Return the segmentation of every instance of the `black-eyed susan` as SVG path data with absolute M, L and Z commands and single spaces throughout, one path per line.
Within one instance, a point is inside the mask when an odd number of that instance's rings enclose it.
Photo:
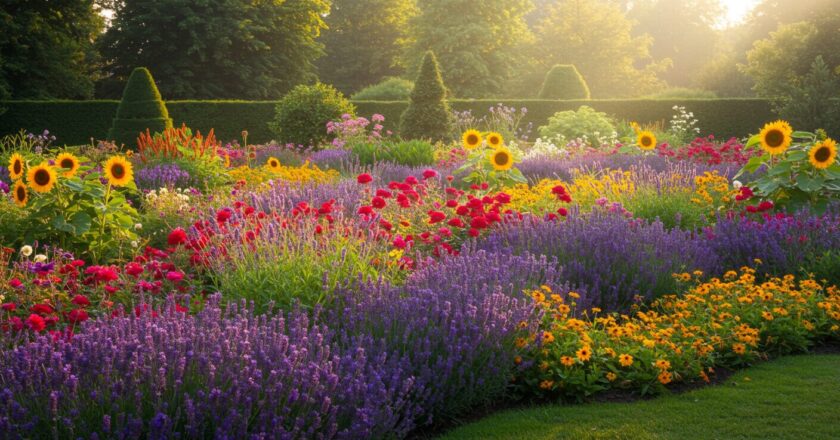
M 775 121 L 764 126 L 759 135 L 760 143 L 763 150 L 772 155 L 777 155 L 782 153 L 792 144 L 792 128 L 786 121 Z
M 828 138 L 812 147 L 809 152 L 809 161 L 816 169 L 826 169 L 835 163 L 837 156 L 837 142 L 832 139 Z
M 76 173 L 80 166 L 80 162 L 78 158 L 72 154 L 64 152 L 58 155 L 55 161 L 57 167 L 62 169 L 62 175 L 65 177 L 72 177 Z
M 43 161 L 42 163 L 29 169 L 27 173 L 27 183 L 35 192 L 45 193 L 50 191 L 53 187 L 57 179 L 57 174 L 53 167 Z
M 267 160 L 266 165 L 269 169 L 273 171 L 277 171 L 280 169 L 281 165 L 280 161 L 277 158 L 273 157 L 269 157 Z
M 503 136 L 499 133 L 495 132 L 491 132 L 487 134 L 486 139 L 487 144 L 492 148 L 499 148 L 503 145 L 504 141 Z
M 18 153 L 14 153 L 10 158 L 8 168 L 11 180 L 18 180 L 22 178 L 24 174 L 25 170 L 25 162 L 23 157 Z
M 645 130 L 638 132 L 637 138 L 637 144 L 640 149 L 648 151 L 652 150 L 656 147 L 657 143 L 657 138 L 651 131 Z
M 121 156 L 113 156 L 106 161 L 103 170 L 104 174 L 108 181 L 113 186 L 124 186 L 130 183 L 133 179 L 133 168 L 131 163 L 125 158 Z
M 583 347 L 576 351 L 576 358 L 582 362 L 586 362 L 587 361 L 591 358 L 592 354 L 590 347 L 586 346 Z
M 513 157 L 510 151 L 504 147 L 500 147 L 495 149 L 491 152 L 489 157 L 491 164 L 495 170 L 500 171 L 510 170 L 513 166 Z
M 17 180 L 13 188 L 12 192 L 13 198 L 16 204 L 21 207 L 25 206 L 27 204 L 29 197 L 29 193 L 27 188 L 25 184 L 21 180 Z
M 463 145 L 466 150 L 473 150 L 481 145 L 483 141 L 481 134 L 478 130 L 471 129 L 464 132 L 462 136 L 462 141 Z

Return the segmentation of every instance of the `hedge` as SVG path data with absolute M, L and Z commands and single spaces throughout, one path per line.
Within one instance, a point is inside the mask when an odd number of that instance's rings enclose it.
M 451 108 L 460 111 L 470 110 L 477 116 L 486 115 L 490 107 L 500 103 L 517 108 L 527 107 L 528 111 L 524 123 L 533 123 L 535 134 L 537 126 L 544 125 L 555 112 L 576 109 L 582 105 L 588 105 L 599 111 L 605 112 L 621 120 L 645 123 L 671 120 L 673 105 L 683 105 L 696 116 L 703 134 L 715 134 L 718 138 L 734 136 L 741 137 L 757 132 L 765 123 L 778 118 L 772 113 L 769 101 L 758 99 L 668 100 L 586 100 L 570 101 L 542 100 L 454 100 L 450 101 Z M 105 139 L 119 101 L 0 101 L 0 107 L 8 110 L 0 118 L 0 135 L 14 133 L 23 128 L 35 134 L 47 129 L 57 137 L 59 143 L 78 144 L 90 142 L 91 138 Z M 265 142 L 273 138 L 267 123 L 273 119 L 276 101 L 170 101 L 165 104 L 176 127 L 183 123 L 204 133 L 214 127 L 218 139 L 226 140 L 239 139 L 243 130 L 249 131 L 249 143 Z M 359 115 L 368 116 L 377 113 L 385 116 L 385 128 L 396 132 L 400 116 L 407 106 L 407 102 L 353 101 Z

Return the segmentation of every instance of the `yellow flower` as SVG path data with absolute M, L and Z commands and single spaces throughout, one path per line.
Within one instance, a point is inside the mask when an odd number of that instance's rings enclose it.
M 628 367 L 632 365 L 634 362 L 634 360 L 632 356 L 628 354 L 621 354 L 619 357 L 619 361 L 620 365 L 624 367 Z
M 462 136 L 462 141 L 463 145 L 466 150 L 473 150 L 479 146 L 480 146 L 483 140 L 480 132 L 473 129 L 471 129 L 464 132 Z
M 542 380 L 544 381 L 540 382 L 539 386 L 541 389 L 548 390 L 552 388 L 554 384 L 554 381 L 548 380 Z
M 511 169 L 513 166 L 513 158 L 510 151 L 503 147 L 498 147 L 490 153 L 490 161 L 494 169 L 498 171 L 503 171 Z
M 764 311 L 762 312 L 762 316 L 765 320 L 770 321 L 771 321 L 774 319 L 774 315 L 770 312 L 768 311 Z
M 12 193 L 15 202 L 18 206 L 23 207 L 28 203 L 29 194 L 26 186 L 21 180 L 17 180 L 14 185 Z
M 492 148 L 496 149 L 502 146 L 504 141 L 502 135 L 496 132 L 491 132 L 487 134 L 486 140 L 488 145 Z
M 64 152 L 58 155 L 55 161 L 57 166 L 63 170 L 62 175 L 65 177 L 72 177 L 76 172 L 80 166 L 80 163 L 78 158 L 72 154 Z
M 637 144 L 640 149 L 648 151 L 656 148 L 657 142 L 656 136 L 650 131 L 645 130 L 638 133 L 637 140 Z
M 809 149 L 809 161 L 816 169 L 825 169 L 834 164 L 837 156 L 837 142 L 829 138 Z
M 54 169 L 44 161 L 41 164 L 28 170 L 27 177 L 27 181 L 29 185 L 34 191 L 44 193 L 49 192 L 53 187 L 57 179 L 57 175 Z
M 745 345 L 740 343 L 735 343 L 737 344 L 733 344 L 732 349 L 736 354 L 743 355 L 746 351 L 746 347 Z
M 655 362 L 655 367 L 661 370 L 668 370 L 671 366 L 670 362 L 669 361 L 660 359 Z
M 545 343 L 550 343 L 554 342 L 555 338 L 553 334 L 551 332 L 545 331 L 542 335 L 542 341 Z
M 10 177 L 13 181 L 21 179 L 23 177 L 25 170 L 25 163 L 23 158 L 19 153 L 14 153 L 11 157 L 9 163 L 8 169 L 10 174 Z
M 133 179 L 133 171 L 132 164 L 122 156 L 113 156 L 106 161 L 103 171 L 110 184 L 113 186 L 124 186 L 130 183 Z
M 791 145 L 792 141 L 791 135 L 793 130 L 788 123 L 784 121 L 778 121 L 766 124 L 761 131 L 759 135 L 760 139 L 760 143 L 763 150 L 772 155 L 777 155 L 782 153 Z
M 561 364 L 567 367 L 573 366 L 575 362 L 574 359 L 569 356 L 562 356 L 561 359 Z
M 617 375 L 616 374 L 612 372 L 608 372 L 606 375 L 606 378 L 611 382 L 615 381 L 617 379 Z
M 658 376 L 658 381 L 664 385 L 670 383 L 672 380 L 672 375 L 670 372 L 666 371 L 662 371 Z
M 585 346 L 578 350 L 577 349 L 576 355 L 578 359 L 582 362 L 586 362 L 587 361 L 591 358 L 592 354 L 590 347 L 586 346 Z
M 274 157 L 269 157 L 267 160 L 266 165 L 270 170 L 275 171 L 279 170 L 281 165 L 279 160 Z

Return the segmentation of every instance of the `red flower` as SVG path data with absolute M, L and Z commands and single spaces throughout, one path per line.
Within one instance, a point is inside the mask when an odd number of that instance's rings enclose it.
M 321 234 L 323 233 L 323 229 L 321 225 L 316 225 L 315 230 L 315 234 Z
M 457 200 L 453 199 L 450 199 L 446 201 L 446 206 L 450 208 L 454 208 L 458 206 L 458 204 Z
M 371 203 L 374 208 L 381 209 L 385 207 L 386 205 L 386 201 L 381 197 L 376 196 L 378 197 L 374 197 L 371 201 Z
M 419 183 L 419 182 L 417 178 L 413 176 L 409 176 L 404 179 L 404 181 L 405 183 L 411 185 L 415 185 Z
M 772 201 L 762 201 L 758 206 L 758 211 L 761 212 L 773 209 L 774 205 Z
M 468 235 L 472 237 L 477 237 L 480 233 L 478 229 L 472 228 L 468 230 Z
M 500 193 L 496 195 L 495 199 L 498 203 L 505 204 L 509 203 L 511 200 L 511 196 L 505 193 Z
M 447 223 L 449 226 L 462 228 L 466 225 L 465 224 L 460 218 L 451 218 Z
M 86 311 L 82 309 L 74 309 L 68 313 L 67 318 L 68 321 L 75 324 L 80 323 L 86 321 L 89 317 Z
M 389 222 L 384 219 L 381 219 L 379 223 L 380 227 L 381 227 L 387 231 L 389 231 L 392 229 L 393 225 Z
M 456 214 L 464 216 L 468 214 L 469 212 L 469 207 L 462 205 L 463 206 L 459 206 L 456 210 Z
M 560 216 L 566 217 L 568 215 L 568 211 L 564 208 L 562 207 L 558 209 L 557 212 Z
M 430 218 L 429 224 L 433 224 L 438 223 L 446 219 L 446 214 L 442 212 L 438 211 L 431 210 L 427 212 Z
M 14 288 L 18 289 L 23 287 L 23 283 L 17 278 L 12 278 L 9 283 L 12 288 Z
M 407 243 L 400 235 L 396 236 L 392 243 L 395 248 L 399 249 L 405 249 L 407 245 Z
M 0 304 L 0 308 L 1 308 L 6 311 L 11 312 L 15 310 L 16 309 L 16 305 L 13 303 L 5 303 L 1 305 Z
M 753 205 L 750 205 L 746 207 L 746 211 L 750 213 L 757 213 L 758 211 L 757 207 Z
M 225 223 L 231 216 L 232 215 L 232 211 L 230 209 L 226 208 L 218 211 L 216 215 L 216 221 L 221 224 Z
M 134 262 L 130 262 L 132 263 L 128 263 L 125 267 L 125 272 L 130 275 L 136 277 L 145 271 L 141 264 Z
M 375 195 L 384 199 L 391 198 L 393 194 L 389 191 L 384 189 L 377 189 Z
M 50 305 L 46 304 L 35 304 L 30 308 L 30 312 L 41 315 L 50 314 L 54 312 L 54 310 Z
M 472 228 L 477 229 L 481 229 L 485 228 L 489 226 L 487 221 L 484 216 L 477 216 L 472 219 L 472 220 L 470 224 Z
M 187 242 L 187 235 L 185 231 L 180 227 L 173 230 L 169 235 L 167 241 L 170 246 L 176 246 Z
M 32 330 L 38 332 L 43 331 L 46 327 L 46 321 L 40 316 L 36 314 L 31 314 L 26 321 L 26 326 Z
M 372 213 L 373 211 L 372 207 L 368 205 L 362 205 L 358 210 L 358 214 L 363 215 L 368 215 Z
M 427 169 L 423 171 L 422 176 L 423 174 L 424 179 L 429 179 L 438 176 L 438 175 L 437 171 L 431 169 Z
M 179 282 L 183 280 L 184 276 L 184 274 L 180 272 L 176 271 L 171 271 L 166 274 L 166 278 L 170 281 L 175 282 Z
M 89 300 L 86 296 L 82 295 L 77 295 L 72 299 L 72 303 L 82 307 L 90 306 L 91 304 Z
M 360 184 L 365 184 L 370 183 L 373 179 L 371 175 L 367 173 L 362 173 L 357 176 L 357 182 Z

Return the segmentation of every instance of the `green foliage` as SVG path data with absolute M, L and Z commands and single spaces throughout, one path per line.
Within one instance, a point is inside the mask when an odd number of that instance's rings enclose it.
M 400 123 L 400 133 L 404 138 L 441 140 L 448 138 L 451 132 L 453 119 L 446 98 L 447 92 L 442 79 L 434 53 L 430 51 L 425 54 L 422 65 L 410 97 L 409 105 L 401 116 Z
M 368 165 L 378 162 L 390 162 L 403 165 L 414 166 L 432 165 L 435 162 L 434 157 L 434 146 L 429 142 L 422 140 L 411 140 L 407 141 L 388 141 L 380 143 L 364 142 L 353 142 L 349 147 L 362 165 Z
M 820 128 L 825 130 L 835 138 L 840 137 L 840 106 L 837 101 L 840 97 L 840 76 L 831 72 L 823 60 L 822 56 L 818 56 L 812 64 L 810 72 L 799 81 L 786 87 L 784 97 L 775 102 L 776 110 L 780 116 L 794 125 L 815 129 Z
M 811 276 L 815 279 L 823 283 L 828 286 L 840 286 L 840 250 L 831 250 L 819 255 L 811 255 L 808 262 L 802 265 L 808 270 L 803 270 L 803 275 Z
M 586 138 L 592 140 L 611 136 L 615 129 L 613 122 L 605 113 L 596 111 L 590 107 L 585 105 L 580 107 L 577 111 L 565 111 L 556 113 L 548 120 L 548 124 L 539 128 L 540 136 L 544 139 L 552 139 L 560 137 L 567 140 L 579 138 Z
M 389 77 L 378 83 L 364 88 L 351 96 L 351 100 L 368 101 L 405 101 L 409 99 L 411 92 L 414 87 L 414 83 L 405 79 L 393 77 Z
M 349 94 L 379 81 L 387 77 L 402 74 L 402 69 L 394 63 L 402 49 L 401 42 L 406 39 L 408 30 L 407 21 L 416 14 L 415 0 L 332 0 L 330 12 L 325 19 L 327 27 L 318 40 L 324 44 L 326 54 L 317 63 L 320 81 L 331 84 L 344 93 Z M 388 100 L 407 99 L 407 94 L 402 97 L 370 97 L 357 99 Z
M 274 120 L 268 125 L 272 132 L 277 136 L 279 141 L 300 145 L 317 147 L 329 138 L 326 129 L 327 122 L 340 119 L 343 114 L 355 115 L 355 107 L 338 91 L 334 87 L 320 83 L 311 86 L 301 85 L 296 87 L 276 105 Z
M 172 127 L 172 120 L 150 73 L 146 68 L 136 68 L 132 73 L 126 86 L 113 123 L 107 137 L 119 144 L 124 144 L 130 147 L 134 147 L 139 134 L 148 130 L 152 132 L 160 132 Z
M 104 27 L 104 21 L 94 0 L 70 0 L 48 1 L 4 0 L 0 11 L 0 98 L 27 99 L 89 99 L 93 97 L 95 72 L 97 58 L 92 42 Z
M 668 99 L 675 100 L 679 99 L 692 100 L 713 100 L 719 98 L 715 92 L 707 90 L 681 87 L 671 87 L 647 96 L 648 99 Z
M 626 200 L 625 208 L 633 213 L 634 217 L 652 221 L 659 219 L 668 230 L 677 227 L 684 229 L 694 229 L 709 225 L 705 217 L 708 213 L 705 207 L 690 200 L 695 196 L 693 192 L 683 191 L 671 191 L 663 193 L 655 188 L 646 186 L 637 188 L 635 192 Z
M 263 1 L 227 0 L 202 1 L 184 0 L 122 0 L 114 2 L 114 21 L 98 42 L 101 52 L 107 61 L 106 69 L 110 76 L 100 89 L 103 96 L 113 97 L 121 84 L 135 66 L 147 66 L 156 73 L 163 95 L 175 99 L 211 99 L 215 98 L 256 99 L 279 98 L 296 85 L 315 80 L 313 61 L 323 53 L 322 46 L 316 39 L 325 25 L 323 17 L 329 12 L 329 0 Z
M 417 4 L 420 14 L 410 21 L 409 43 L 402 60 L 410 73 L 417 72 L 422 54 L 430 49 L 438 56 L 445 81 L 456 97 L 480 98 L 497 96 L 505 83 L 512 75 L 517 64 L 521 62 L 521 45 L 531 40 L 531 34 L 523 17 L 532 9 L 532 0 L 483 0 L 479 2 L 472 0 L 418 0 Z
M 574 65 L 555 65 L 546 75 L 545 79 L 539 94 L 539 99 L 558 99 L 563 100 L 590 99 L 590 91 L 584 79 L 577 70 Z

